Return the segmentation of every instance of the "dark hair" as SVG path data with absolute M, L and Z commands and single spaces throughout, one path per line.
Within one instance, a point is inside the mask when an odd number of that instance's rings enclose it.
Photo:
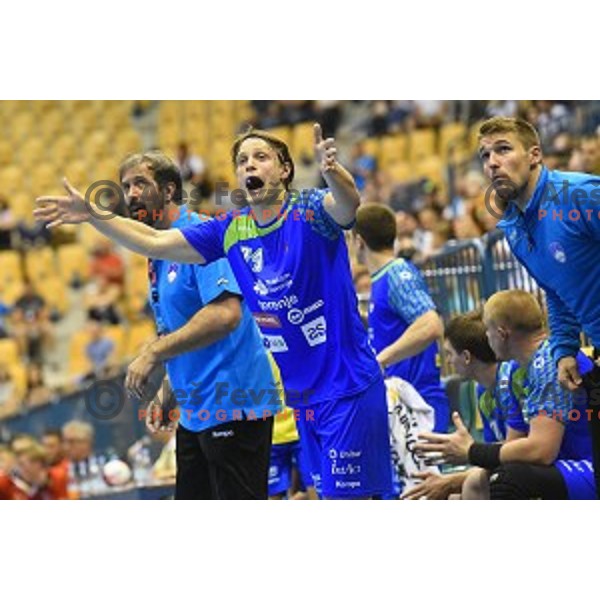
M 295 168 L 294 163 L 287 145 L 283 140 L 267 131 L 256 129 L 250 127 L 247 131 L 237 137 L 234 142 L 231 149 L 231 157 L 234 170 L 237 165 L 237 157 L 241 144 L 248 139 L 255 138 L 264 140 L 276 153 L 281 164 L 283 165 L 288 164 L 290 169 L 290 173 L 284 182 L 286 190 L 289 190 L 294 178 L 295 172 Z
M 182 192 L 183 188 L 181 173 L 175 162 L 165 154 L 157 149 L 143 153 L 137 153 L 126 156 L 121 163 L 119 167 L 119 180 L 121 181 L 126 171 L 142 164 L 146 164 L 152 172 L 155 180 L 161 190 L 169 183 L 174 183 L 176 189 L 172 200 L 177 204 L 181 204 L 183 196 Z
M 365 243 L 370 250 L 375 252 L 388 249 L 393 249 L 394 243 L 396 236 L 396 220 L 394 212 L 386 206 L 378 204 L 367 204 L 359 207 L 356 216 L 355 230 L 363 239 Z
M 480 361 L 487 363 L 496 363 L 497 359 L 493 351 L 489 345 L 483 320 L 481 311 L 471 311 L 471 312 L 456 316 L 450 320 L 446 327 L 445 335 L 455 350 L 460 353 L 465 350 L 467 350 Z

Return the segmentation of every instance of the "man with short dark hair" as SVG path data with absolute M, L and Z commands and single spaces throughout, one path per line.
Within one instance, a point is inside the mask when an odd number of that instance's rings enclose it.
M 420 273 L 408 260 L 394 258 L 394 241 L 396 237 L 396 221 L 394 213 L 387 207 L 376 204 L 365 204 L 358 209 L 355 229 L 359 242 L 365 252 L 365 261 L 371 275 L 372 284 L 368 318 L 370 342 L 377 353 L 377 359 L 386 377 L 396 376 L 409 382 L 435 411 L 434 432 L 446 432 L 449 424 L 449 402 L 440 380 L 438 341 L 443 336 L 443 324 Z

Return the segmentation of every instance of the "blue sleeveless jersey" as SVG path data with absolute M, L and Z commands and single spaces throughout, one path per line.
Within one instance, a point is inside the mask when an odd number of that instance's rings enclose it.
M 294 406 L 351 396 L 364 390 L 381 375 L 358 312 L 357 299 L 353 285 L 343 230 L 325 211 L 323 200 L 327 190 L 304 190 L 300 196 L 288 198 L 272 222 L 264 226 L 259 225 L 248 207 L 182 230 L 186 239 L 208 262 L 227 257 L 242 292 L 262 333 L 265 346 L 271 351 L 281 370 L 288 405 Z

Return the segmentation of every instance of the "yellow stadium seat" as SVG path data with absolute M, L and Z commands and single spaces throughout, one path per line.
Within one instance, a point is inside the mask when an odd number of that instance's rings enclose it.
M 132 128 L 119 131 L 114 142 L 114 151 L 119 158 L 123 157 L 131 153 L 135 153 L 143 151 L 143 146 L 139 134 Z
M 23 191 L 25 177 L 21 168 L 13 164 L 0 170 L 0 189 L 4 195 L 9 195 Z
M 39 136 L 45 143 L 50 144 L 52 143 L 54 139 L 62 133 L 65 127 L 65 121 L 64 112 L 59 108 L 57 108 L 48 112 L 39 118 L 37 132 Z
M 55 165 L 59 168 L 63 169 L 69 161 L 75 158 L 79 150 L 78 144 L 73 136 L 69 134 L 64 134 L 53 139 L 50 149 L 49 154 Z
M 23 290 L 23 274 L 21 258 L 18 252 L 8 250 L 0 252 L 0 297 L 5 303 L 12 304 L 19 298 Z
M 410 164 L 407 162 L 399 162 L 388 166 L 386 170 L 392 181 L 396 183 L 405 183 L 413 180 L 416 178 Z
M 75 160 L 68 163 L 65 169 L 64 174 L 72 185 L 80 191 L 84 196 L 88 187 L 92 182 L 92 177 L 89 168 L 86 163 L 81 160 Z
M 112 340 L 115 345 L 115 349 L 114 360 L 118 362 L 122 362 L 125 356 L 125 333 L 123 325 L 110 325 L 105 327 L 106 336 Z
M 292 140 L 292 131 L 290 127 L 285 125 L 283 126 L 275 127 L 268 130 L 271 134 L 281 139 L 289 146 L 291 146 Z
M 417 129 L 410 134 L 409 153 L 409 159 L 411 163 L 415 163 L 431 155 L 435 154 L 436 146 L 436 132 L 432 129 Z
M 378 164 L 380 168 L 385 169 L 390 165 L 407 160 L 408 143 L 408 139 L 406 135 L 402 134 L 397 134 L 395 135 L 385 136 L 381 138 Z
M 25 272 L 27 277 L 32 281 L 39 284 L 46 280 L 51 279 L 56 277 L 56 267 L 54 254 L 51 248 L 47 247 L 32 249 L 25 254 Z
M 9 122 L 8 136 L 11 141 L 15 143 L 19 143 L 29 138 L 33 134 L 36 124 L 34 117 L 28 110 L 18 112 Z
M 454 123 L 448 123 L 442 126 L 440 130 L 438 147 L 440 156 L 443 158 L 447 157 L 449 147 L 462 145 L 465 140 L 467 133 L 466 127 L 463 123 L 458 122 Z
M 443 185 L 444 179 L 444 164 L 438 156 L 433 155 L 424 158 L 416 163 L 413 167 L 413 171 L 416 176 L 420 178 L 428 178 L 439 186 Z
M 14 160 L 14 151 L 13 147 L 11 143 L 4 139 L 0 139 L 0 169 L 7 166 L 11 165 Z
M 89 163 L 102 159 L 110 154 L 110 146 L 108 136 L 106 132 L 102 130 L 96 130 L 89 133 L 84 139 L 81 147 L 83 154 Z
M 468 147 L 470 152 L 476 153 L 478 149 L 478 142 L 479 130 L 483 121 L 479 121 L 472 125 L 469 130 L 468 137 Z
M 378 162 L 380 157 L 381 151 L 381 140 L 378 138 L 367 138 L 362 141 L 365 153 L 374 157 L 375 157 Z M 314 140 L 312 143 L 314 144 Z
M 62 282 L 66 285 L 71 285 L 76 279 L 83 283 L 89 278 L 90 262 L 90 258 L 85 246 L 78 244 L 67 244 L 58 247 L 57 252 L 58 271 Z
M 44 299 L 51 310 L 55 310 L 62 315 L 66 314 L 69 308 L 69 299 L 67 286 L 65 284 L 60 278 L 52 277 L 38 280 L 36 287 L 38 292 Z
M 8 198 L 13 215 L 17 221 L 31 219 L 32 213 L 35 207 L 35 196 L 28 192 L 22 191 L 18 193 L 11 194 Z
M 86 347 L 90 340 L 89 332 L 85 329 L 76 331 L 70 338 L 69 343 L 68 373 L 72 376 L 85 374 L 89 370 L 90 365 L 85 352 Z
M 46 145 L 41 138 L 34 137 L 25 141 L 25 142 L 21 144 L 19 152 L 19 164 L 24 167 L 34 167 L 40 163 L 44 163 L 46 156 Z
M 11 338 L 0 339 L 0 355 L 1 361 L 5 364 L 10 365 L 15 363 L 19 363 L 21 359 L 17 342 Z
M 36 166 L 31 168 L 30 173 L 30 188 L 31 192 L 34 197 L 50 194 L 60 188 L 61 184 L 61 176 L 57 171 L 53 163 L 41 163 Z
M 303 159 L 310 160 L 314 159 L 314 138 L 313 123 L 299 123 L 293 127 L 291 137 L 291 149 L 292 155 L 295 159 L 299 160 Z

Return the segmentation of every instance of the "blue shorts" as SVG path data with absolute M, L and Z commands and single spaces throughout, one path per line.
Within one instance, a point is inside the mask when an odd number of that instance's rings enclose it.
M 593 466 L 591 460 L 557 460 L 554 464 L 560 472 L 564 479 L 568 492 L 569 500 L 597 500 Z
M 383 378 L 379 378 L 361 393 L 348 397 L 299 407 L 300 412 L 297 424 L 305 456 L 315 489 L 320 496 L 333 499 L 365 498 L 392 493 L 392 474 L 386 390 Z
M 272 445 L 269 470 L 268 483 L 268 490 L 269 496 L 273 496 L 286 493 L 290 488 L 292 484 L 292 473 L 293 467 L 296 467 L 300 475 L 302 489 L 305 489 L 306 482 L 310 481 L 310 472 L 306 468 L 305 461 L 302 455 L 302 449 L 299 441 L 282 444 Z

